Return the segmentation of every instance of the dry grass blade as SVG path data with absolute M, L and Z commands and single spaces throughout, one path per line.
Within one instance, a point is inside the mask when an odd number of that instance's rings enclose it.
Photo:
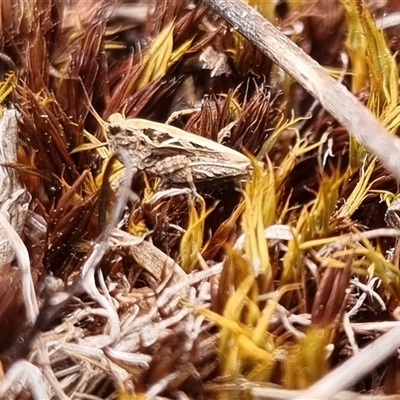
M 156 281 L 157 285 L 154 289 L 155 291 L 162 281 L 165 276 L 172 285 L 186 280 L 186 276 L 183 272 L 180 266 L 158 249 L 140 237 L 135 237 L 122 231 L 114 231 L 112 237 L 113 241 L 111 251 L 114 249 L 121 250 L 128 255 L 133 258 L 147 271 L 152 274 Z

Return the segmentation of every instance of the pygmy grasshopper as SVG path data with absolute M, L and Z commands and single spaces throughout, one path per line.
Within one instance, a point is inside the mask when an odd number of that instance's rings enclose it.
M 134 163 L 135 168 L 142 170 L 150 175 L 158 177 L 167 183 L 180 184 L 189 184 L 207 182 L 214 183 L 224 180 L 232 180 L 242 178 L 250 174 L 251 170 L 251 163 L 248 157 L 232 149 L 213 141 L 168 125 L 140 119 L 125 119 L 122 115 L 117 113 L 110 116 L 108 126 L 108 138 L 111 150 L 115 151 L 121 147 L 127 149 Z

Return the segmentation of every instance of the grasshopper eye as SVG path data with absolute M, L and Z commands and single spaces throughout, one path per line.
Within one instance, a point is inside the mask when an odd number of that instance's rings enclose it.
M 119 127 L 113 126 L 109 126 L 108 133 L 112 135 L 114 135 L 118 134 L 121 130 Z

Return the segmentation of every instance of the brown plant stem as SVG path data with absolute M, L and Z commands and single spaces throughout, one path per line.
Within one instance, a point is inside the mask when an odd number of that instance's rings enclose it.
M 239 32 L 299 83 L 314 97 L 319 100 L 322 106 L 330 113 L 362 144 L 366 147 L 368 151 L 377 156 L 379 160 L 394 177 L 400 182 L 400 165 L 398 161 L 400 154 L 400 139 L 390 134 L 370 111 L 358 101 L 354 95 L 347 90 L 345 86 L 335 80 L 314 60 L 250 6 L 238 0 L 202 0 L 207 5 L 228 22 Z

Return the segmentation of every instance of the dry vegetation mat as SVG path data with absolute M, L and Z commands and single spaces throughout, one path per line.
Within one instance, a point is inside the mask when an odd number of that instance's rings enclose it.
M 400 202 L 399 75 L 400 5 L 395 1 L 265 1 L 209 0 L 105 1 L 13 0 L 0 2 L 0 398 L 8 399 L 342 399 L 391 399 L 400 393 L 400 363 L 396 352 L 400 345 Z

